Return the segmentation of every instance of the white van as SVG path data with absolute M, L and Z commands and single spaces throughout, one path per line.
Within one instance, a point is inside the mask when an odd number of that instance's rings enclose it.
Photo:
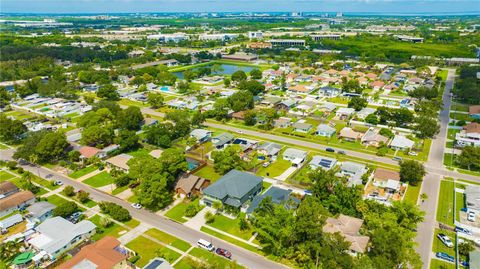
M 208 242 L 208 241 L 203 239 L 200 239 L 197 241 L 197 245 L 200 247 L 205 249 L 209 251 L 214 251 L 215 249 L 215 248 L 212 243 Z

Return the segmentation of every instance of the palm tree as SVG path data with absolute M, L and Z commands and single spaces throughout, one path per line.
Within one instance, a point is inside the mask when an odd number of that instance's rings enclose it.
M 4 262 L 8 262 L 20 252 L 21 244 L 20 242 L 8 241 L 10 242 L 7 242 L 0 244 L 0 260 Z

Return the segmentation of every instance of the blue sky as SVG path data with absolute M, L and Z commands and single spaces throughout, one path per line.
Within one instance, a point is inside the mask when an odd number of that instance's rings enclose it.
M 0 0 L 0 11 L 6 13 L 10 12 L 21 13 L 105 13 L 128 12 L 225 12 L 250 11 L 273 12 L 277 11 L 330 12 L 361 12 L 384 13 L 462 13 L 466 12 L 480 14 L 480 0 Z

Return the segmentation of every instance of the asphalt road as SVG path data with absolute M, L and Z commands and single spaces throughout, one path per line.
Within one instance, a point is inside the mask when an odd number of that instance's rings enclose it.
M 92 199 L 96 201 L 107 201 L 115 203 L 122 206 L 128 210 L 133 217 L 156 228 L 186 241 L 194 245 L 201 238 L 211 242 L 217 247 L 225 248 L 231 251 L 234 259 L 240 264 L 249 268 L 290 268 L 288 267 L 271 261 L 262 256 L 211 236 L 195 230 L 164 217 L 143 209 L 139 210 L 133 209 L 129 203 L 123 200 L 98 190 L 80 182 L 78 182 L 63 175 L 44 168 L 40 166 L 24 165 L 18 165 L 25 169 L 45 179 L 47 175 L 54 175 L 49 177 L 48 180 L 61 180 L 66 185 L 71 185 L 77 190 L 81 190 L 89 192 Z M 0 159 L 5 160 L 10 160 L 14 150 L 2 150 L 0 153 Z

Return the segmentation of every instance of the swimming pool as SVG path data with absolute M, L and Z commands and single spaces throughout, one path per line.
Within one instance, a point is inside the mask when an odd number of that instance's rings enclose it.
M 188 158 L 186 158 L 188 170 L 191 171 L 195 170 L 200 164 L 200 162 L 194 159 L 186 157 Z

